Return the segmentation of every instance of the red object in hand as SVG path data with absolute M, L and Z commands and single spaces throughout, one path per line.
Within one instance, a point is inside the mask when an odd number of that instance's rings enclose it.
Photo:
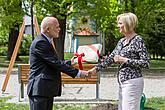
M 79 54 L 77 53 L 73 54 L 78 57 L 78 62 L 80 71 L 81 70 L 83 70 L 82 59 L 83 56 L 84 58 L 85 54 L 83 53 Z

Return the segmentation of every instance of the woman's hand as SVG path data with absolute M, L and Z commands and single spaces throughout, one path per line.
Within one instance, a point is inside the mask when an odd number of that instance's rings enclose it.
M 121 55 L 115 55 L 114 58 L 115 63 L 123 63 L 127 62 L 128 58 L 120 56 Z
M 96 74 L 97 72 L 95 67 L 91 68 L 93 69 L 88 70 L 89 74 Z

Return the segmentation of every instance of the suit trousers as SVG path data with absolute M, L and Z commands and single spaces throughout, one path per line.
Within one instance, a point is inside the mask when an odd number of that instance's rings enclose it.
M 125 81 L 119 85 L 119 99 L 118 110 L 140 110 L 140 104 L 141 98 L 143 91 L 144 84 L 143 77 L 138 78 L 132 79 Z
M 53 97 L 45 97 L 41 96 L 43 97 L 39 96 L 29 96 L 30 108 L 30 110 L 52 110 L 53 106 Z

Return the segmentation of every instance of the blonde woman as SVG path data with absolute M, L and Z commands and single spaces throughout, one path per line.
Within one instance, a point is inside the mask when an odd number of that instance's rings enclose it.
M 95 72 L 100 70 L 113 63 L 117 63 L 119 64 L 117 77 L 119 85 L 119 99 L 118 110 L 140 110 L 140 101 L 143 90 L 144 83 L 143 78 L 141 71 L 142 68 L 148 68 L 149 66 L 149 56 L 145 45 L 143 40 L 141 36 L 136 33 L 135 31 L 136 25 L 137 27 L 138 20 L 136 15 L 132 13 L 125 13 L 117 16 L 117 21 L 120 33 L 123 34 L 124 37 L 120 39 L 117 45 L 110 55 L 94 68 L 90 70 L 91 72 L 95 73 Z

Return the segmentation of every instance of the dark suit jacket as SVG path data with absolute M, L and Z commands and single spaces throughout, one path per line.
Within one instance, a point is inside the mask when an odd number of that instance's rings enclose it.
M 46 37 L 41 34 L 42 35 L 37 36 L 32 43 L 30 49 L 30 69 L 28 86 L 27 90 L 27 94 L 30 96 L 42 96 L 49 97 L 60 96 L 61 94 L 61 72 L 63 72 L 74 78 L 77 74 L 78 73 L 78 69 L 73 68 L 68 64 L 64 61 L 60 60 L 57 56 L 57 54 L 54 49 L 52 45 L 50 43 L 46 38 Z

